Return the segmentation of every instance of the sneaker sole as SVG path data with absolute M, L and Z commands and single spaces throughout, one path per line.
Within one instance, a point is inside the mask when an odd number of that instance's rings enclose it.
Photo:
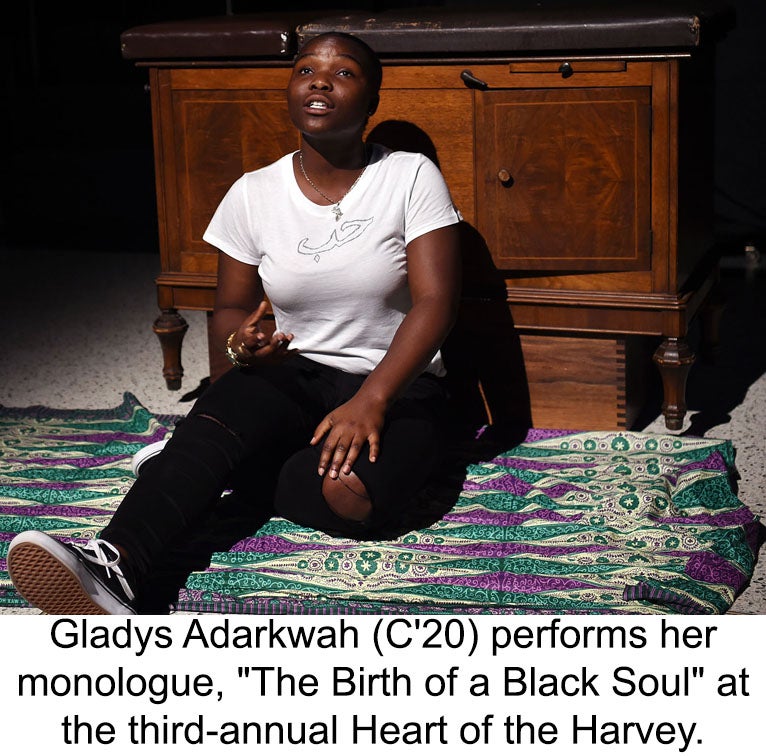
M 78 560 L 74 555 L 51 538 L 51 546 L 28 541 L 15 544 L 9 550 L 7 560 L 8 572 L 15 587 L 24 599 L 44 613 L 51 615 L 102 615 L 134 613 L 131 609 L 109 595 L 98 596 L 104 604 L 99 603 L 77 573 L 65 563 L 72 561 L 77 568 Z
M 140 469 L 145 463 L 158 455 L 164 448 L 167 443 L 167 439 L 150 444 L 144 447 L 134 454 L 131 460 L 131 469 L 136 478 L 140 473 Z

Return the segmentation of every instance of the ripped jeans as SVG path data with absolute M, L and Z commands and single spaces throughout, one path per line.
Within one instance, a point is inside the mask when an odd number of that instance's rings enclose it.
M 321 444 L 312 448 L 308 443 L 317 425 L 329 412 L 352 397 L 365 379 L 297 356 L 279 365 L 229 371 L 210 386 L 178 426 L 163 451 L 143 466 L 140 474 L 100 537 L 122 547 L 128 555 L 127 564 L 139 597 L 157 594 L 159 605 L 171 599 L 190 571 L 206 568 L 214 551 L 227 551 L 234 543 L 252 534 L 275 513 L 298 524 L 338 535 L 360 539 L 369 538 L 401 517 L 413 496 L 425 486 L 442 457 L 447 400 L 443 380 L 428 374 L 421 375 L 389 409 L 381 436 L 380 453 L 376 462 L 370 464 L 366 443 L 352 468 L 371 500 L 371 514 L 363 521 L 345 519 L 328 506 L 322 492 L 323 479 L 317 473 Z M 156 601 L 146 598 L 151 610 Z

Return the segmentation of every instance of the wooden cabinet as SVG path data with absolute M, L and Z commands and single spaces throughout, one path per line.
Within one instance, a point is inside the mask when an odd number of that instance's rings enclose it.
M 637 415 L 653 361 L 660 370 L 664 394 L 663 411 L 669 428 L 680 428 L 685 412 L 685 381 L 694 356 L 687 340 L 690 322 L 708 298 L 716 280 L 716 264 L 710 255 L 710 99 L 702 96 L 710 80 L 710 60 L 701 54 L 612 52 L 593 54 L 419 59 L 387 57 L 380 109 L 369 125 L 371 140 L 427 153 L 439 164 L 465 220 L 466 281 L 463 314 L 452 341 L 473 346 L 453 363 L 461 380 L 477 387 L 494 418 L 525 414 L 538 427 L 582 428 L 629 427 Z M 283 92 L 291 69 L 285 60 L 190 63 L 148 60 L 153 109 L 162 268 L 157 284 L 161 314 L 155 325 L 165 356 L 164 374 L 170 388 L 181 386 L 180 346 L 186 325 L 178 310 L 211 310 L 216 279 L 216 252 L 201 240 L 206 224 L 226 190 L 241 173 L 267 164 L 300 145 L 288 118 Z M 210 350 L 213 377 L 226 367 L 217 350 Z

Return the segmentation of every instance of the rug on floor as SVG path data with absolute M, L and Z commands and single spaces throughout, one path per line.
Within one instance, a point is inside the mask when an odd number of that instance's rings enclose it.
M 727 441 L 625 432 L 573 432 L 531 430 L 524 442 L 495 457 L 467 465 L 454 507 L 431 524 L 392 540 L 359 542 L 339 539 L 276 518 L 226 553 L 216 553 L 209 569 L 191 575 L 175 606 L 179 610 L 269 614 L 440 613 L 724 613 L 751 578 L 764 532 L 757 518 L 737 497 L 730 484 L 735 452 Z M 95 537 L 133 482 L 129 458 L 142 446 L 165 437 L 172 430 L 173 418 L 154 416 L 128 393 L 119 407 L 107 410 L 63 410 L 44 407 L 0 408 L 0 606 L 26 606 L 5 573 L 8 543 L 20 530 L 40 529 L 70 541 Z

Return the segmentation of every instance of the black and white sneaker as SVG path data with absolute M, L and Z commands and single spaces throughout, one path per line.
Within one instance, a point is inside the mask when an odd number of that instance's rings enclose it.
M 144 464 L 158 455 L 164 448 L 167 443 L 168 438 L 160 441 L 149 444 L 135 453 L 131 459 L 131 468 L 134 475 L 138 477 L 141 468 Z
M 83 546 L 63 543 L 40 531 L 27 531 L 19 534 L 10 542 L 7 558 L 8 571 L 13 584 L 24 599 L 47 614 L 60 615 L 115 614 L 135 614 L 135 596 L 119 565 L 120 553 L 105 540 L 93 539 Z

